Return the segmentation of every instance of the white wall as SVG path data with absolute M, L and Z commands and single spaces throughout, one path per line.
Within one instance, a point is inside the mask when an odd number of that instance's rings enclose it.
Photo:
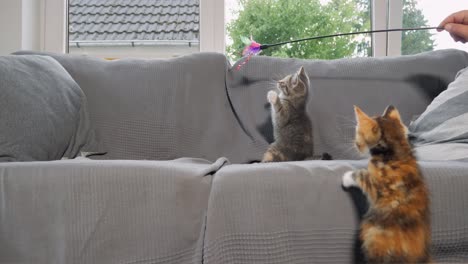
M 22 4 L 21 0 L 0 0 L 0 55 L 6 55 L 18 50 L 21 49 L 22 43 Z
M 0 55 L 6 55 L 19 50 L 41 50 L 41 19 L 42 21 L 41 10 L 42 0 L 0 0 L 0 34 L 1 38 L 0 45 Z

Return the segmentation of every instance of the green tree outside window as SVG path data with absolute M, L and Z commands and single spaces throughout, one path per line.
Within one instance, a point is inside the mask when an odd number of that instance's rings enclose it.
M 257 42 L 267 44 L 307 37 L 338 33 L 370 30 L 370 11 L 369 0 L 332 0 L 324 4 L 317 0 L 238 0 L 241 8 L 237 19 L 227 25 L 227 31 L 233 41 L 232 45 L 227 47 L 227 52 L 231 59 L 239 60 L 244 44 L 241 38 L 252 35 Z M 301 42 L 268 49 L 263 51 L 268 56 L 316 59 L 332 59 L 371 55 L 371 45 L 370 36 L 351 36 Z M 402 54 L 412 54 L 425 51 L 433 50 L 434 43 L 429 32 L 425 31 L 418 31 L 414 32 L 403 32 L 402 37 Z M 415 27 L 426 26 L 427 21 L 421 11 L 417 9 L 415 0 L 404 0 L 403 27 Z

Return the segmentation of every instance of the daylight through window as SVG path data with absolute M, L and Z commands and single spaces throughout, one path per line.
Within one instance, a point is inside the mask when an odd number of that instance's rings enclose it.
M 192 53 L 199 51 L 199 0 L 140 0 L 136 1 L 130 0 L 69 0 L 69 53 L 76 54 L 85 54 L 110 59 L 126 57 L 157 58 L 163 58 L 174 57 Z

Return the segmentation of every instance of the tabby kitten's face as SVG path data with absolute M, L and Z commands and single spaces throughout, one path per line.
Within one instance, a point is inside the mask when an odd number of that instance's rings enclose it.
M 391 145 L 407 138 L 407 128 L 402 122 L 398 110 L 393 106 L 388 106 L 382 115 L 383 116 L 370 117 L 363 112 L 359 107 L 355 106 L 354 108 L 356 117 L 357 124 L 356 128 L 355 145 L 359 152 L 364 153 L 368 152 L 371 149 L 377 147 L 387 148 Z
M 277 87 L 280 92 L 279 97 L 282 99 L 294 99 L 292 100 L 304 99 L 307 97 L 309 85 L 309 80 L 307 74 L 302 66 L 296 73 L 288 75 L 277 83 Z

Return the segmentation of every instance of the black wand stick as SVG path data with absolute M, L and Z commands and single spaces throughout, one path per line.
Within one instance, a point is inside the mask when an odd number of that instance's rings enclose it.
M 362 34 L 377 33 L 385 32 L 406 31 L 428 30 L 439 29 L 444 29 L 440 27 L 421 27 L 419 28 L 405 28 L 387 29 L 377 30 L 361 31 L 357 32 L 343 33 L 327 35 L 311 37 L 293 40 L 287 41 L 271 44 L 263 44 L 260 46 L 260 50 L 263 50 L 271 47 L 280 46 L 286 44 L 294 43 L 304 41 L 321 39 L 335 37 L 354 35 Z
M 435 29 L 440 30 L 445 29 L 441 27 L 420 27 L 418 28 L 400 28 L 390 29 L 374 30 L 354 32 L 346 33 L 342 33 L 327 35 L 318 36 L 286 41 L 272 44 L 261 44 L 256 42 L 251 38 L 250 43 L 246 43 L 247 45 L 242 52 L 242 56 L 246 58 L 243 62 L 237 65 L 236 70 L 238 70 L 249 61 L 251 57 L 258 54 L 263 50 L 272 47 L 279 46 L 287 44 L 300 42 L 304 41 L 321 39 L 328 38 L 344 36 L 363 34 L 376 33 L 386 32 L 405 31 L 431 30 Z

